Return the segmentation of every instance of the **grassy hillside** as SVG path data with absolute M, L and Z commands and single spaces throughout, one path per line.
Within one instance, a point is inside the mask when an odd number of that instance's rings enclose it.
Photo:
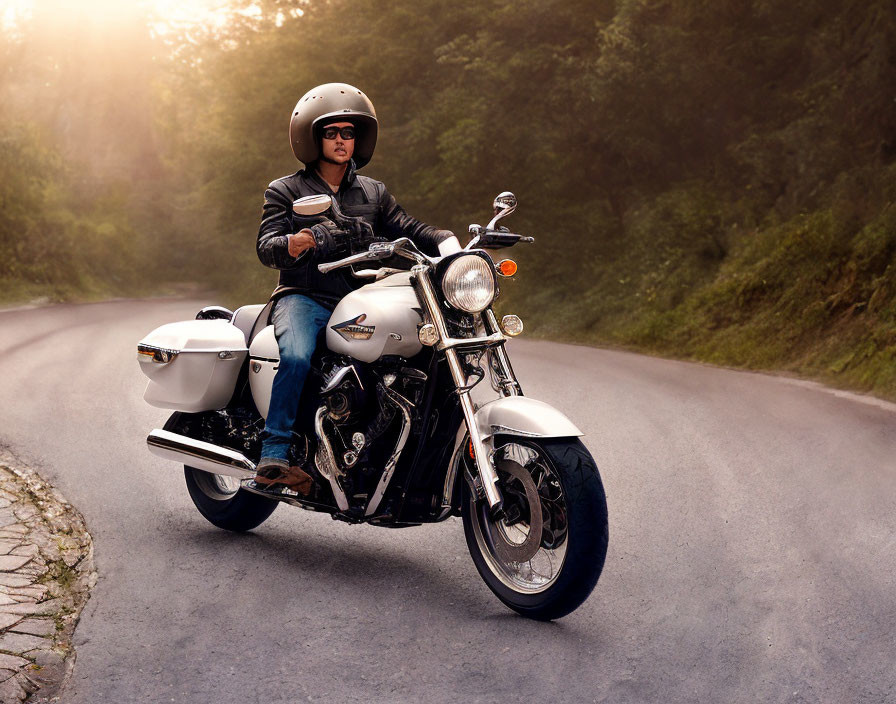
M 896 399 L 896 165 L 842 178 L 829 206 L 782 219 L 772 216 L 747 229 L 735 221 L 726 232 L 719 228 L 719 206 L 689 189 L 664 194 L 635 215 L 632 229 L 649 226 L 654 236 L 651 251 L 630 251 L 607 268 L 600 267 L 581 282 L 585 294 L 563 298 L 563 305 L 557 305 L 558 288 L 546 288 L 538 296 L 530 327 L 536 335 L 587 343 L 614 344 L 653 353 L 753 369 L 786 371 Z M 692 248 L 680 247 L 682 233 L 692 234 Z M 525 311 L 527 302 L 514 295 L 512 304 Z

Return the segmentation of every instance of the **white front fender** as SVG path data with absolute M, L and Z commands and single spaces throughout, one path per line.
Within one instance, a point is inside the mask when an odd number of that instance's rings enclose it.
M 508 396 L 491 401 L 480 407 L 475 413 L 476 424 L 488 449 L 494 450 L 493 436 L 503 434 L 534 438 L 568 437 L 585 435 L 564 414 L 546 403 L 522 396 Z M 468 438 L 466 425 L 462 422 L 458 429 L 453 452 L 446 475 L 442 499 L 442 518 L 446 517 L 452 509 L 459 506 L 457 492 L 461 478 L 461 458 L 466 446 L 464 441 Z
M 484 440 L 498 434 L 506 434 L 527 437 L 557 437 L 584 436 L 583 432 L 578 428 L 562 413 L 546 403 L 523 396 L 507 396 L 488 402 L 478 409 L 475 414 L 476 422 Z

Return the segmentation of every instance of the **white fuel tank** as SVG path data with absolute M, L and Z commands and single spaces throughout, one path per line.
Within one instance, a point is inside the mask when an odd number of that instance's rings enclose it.
M 330 318 L 326 332 L 327 347 L 334 352 L 347 355 L 362 362 L 373 362 L 383 356 L 392 355 L 411 357 L 419 353 L 422 347 L 418 337 L 418 327 L 423 321 L 423 309 L 410 282 L 410 272 L 401 272 L 369 284 L 349 294 L 339 302 Z

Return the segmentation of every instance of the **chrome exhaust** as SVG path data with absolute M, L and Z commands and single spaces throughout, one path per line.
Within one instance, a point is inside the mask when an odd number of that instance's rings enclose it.
M 318 470 L 328 481 L 340 511 L 345 512 L 349 510 L 349 503 L 344 491 L 338 480 L 341 473 L 330 443 L 323 428 L 323 419 L 327 413 L 326 406 L 321 406 L 316 413 L 315 422 L 315 430 L 318 440 L 318 447 L 315 458 L 315 464 Z
M 181 463 L 200 470 L 241 479 L 254 477 L 256 464 L 235 450 L 226 448 L 161 429 L 153 429 L 147 438 L 147 443 L 151 453 L 161 458 Z
M 378 389 L 397 407 L 401 414 L 401 428 L 399 438 L 382 474 L 379 482 L 371 498 L 365 511 L 365 517 L 369 517 L 375 513 L 392 478 L 393 473 L 403 450 L 410 432 L 411 420 L 411 409 L 414 405 L 410 401 L 391 389 L 379 384 Z

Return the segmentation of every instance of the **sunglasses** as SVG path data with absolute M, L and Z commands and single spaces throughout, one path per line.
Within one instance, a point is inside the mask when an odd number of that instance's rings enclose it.
M 341 127 L 331 126 L 323 129 L 322 134 L 323 139 L 330 140 L 336 139 L 337 135 L 341 136 L 343 140 L 353 140 L 355 137 L 355 128 L 352 126 Z

